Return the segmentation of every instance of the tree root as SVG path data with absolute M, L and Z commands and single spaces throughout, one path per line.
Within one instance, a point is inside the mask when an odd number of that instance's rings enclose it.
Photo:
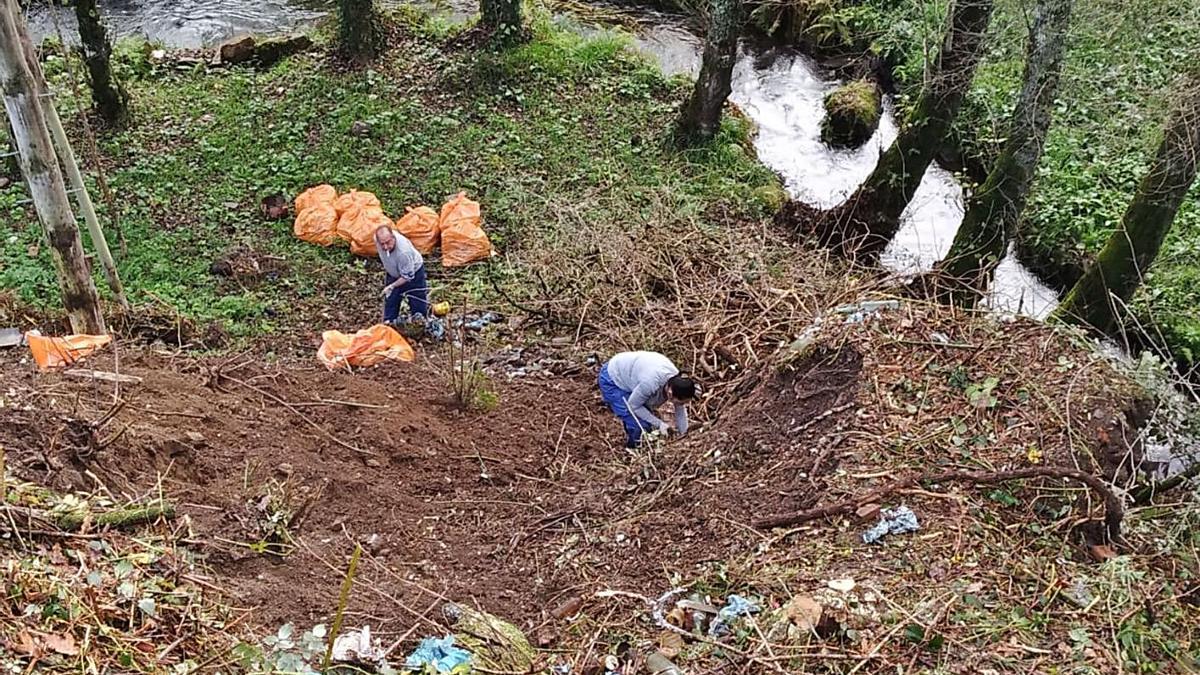
M 173 518 L 175 514 L 175 506 L 163 500 L 155 503 L 96 513 L 84 512 L 73 512 L 58 514 L 35 508 L 15 505 L 0 505 L 0 530 L 6 530 L 16 526 L 19 532 L 23 524 L 30 529 L 71 532 L 79 531 L 87 521 L 92 526 L 121 528 L 155 521 L 160 518 Z
M 754 527 L 762 529 L 797 526 L 813 520 L 851 513 L 863 504 L 880 501 L 900 490 L 908 488 L 920 483 L 966 482 L 980 484 L 992 484 L 1010 480 L 1018 480 L 1039 477 L 1070 479 L 1083 483 L 1103 497 L 1105 506 L 1105 524 L 1111 541 L 1120 538 L 1120 527 L 1124 514 L 1121 501 L 1103 481 L 1094 475 L 1078 470 L 1054 467 L 1031 468 L 987 473 L 981 472 L 951 471 L 932 474 L 925 474 L 897 480 L 889 485 L 874 491 L 829 505 L 789 514 L 784 514 L 761 519 L 754 522 Z

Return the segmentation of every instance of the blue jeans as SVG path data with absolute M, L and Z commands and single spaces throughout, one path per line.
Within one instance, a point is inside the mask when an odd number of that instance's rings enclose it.
M 608 363 L 602 366 L 599 374 L 598 383 L 603 400 L 613 413 L 622 421 L 627 437 L 626 448 L 636 448 L 640 441 L 646 424 L 638 420 L 626 404 L 632 393 L 623 390 L 613 381 L 608 372 Z
M 410 313 L 416 315 L 429 316 L 429 306 L 428 299 L 429 291 L 425 269 L 423 265 L 416 273 L 412 279 L 392 290 L 386 298 L 384 304 L 384 322 L 389 323 L 394 321 L 398 318 L 401 304 L 407 298 Z M 394 283 L 398 278 L 386 274 L 386 286 Z

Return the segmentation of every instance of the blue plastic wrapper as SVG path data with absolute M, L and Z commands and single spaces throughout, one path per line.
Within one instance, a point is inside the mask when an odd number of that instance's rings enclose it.
M 720 609 L 709 629 L 710 636 L 720 636 L 730 632 L 730 624 L 740 617 L 749 615 L 760 611 L 760 607 L 754 601 L 736 594 L 727 595 L 725 606 Z
M 901 506 L 894 509 L 889 509 L 882 512 L 880 522 L 862 535 L 862 541 L 869 544 L 877 542 L 885 536 L 891 534 L 901 534 L 918 530 L 920 527 L 916 516 L 908 506 Z
M 432 666 L 435 671 L 441 673 L 449 673 L 469 662 L 471 657 L 471 653 L 454 645 L 454 635 L 448 635 L 443 638 L 424 638 L 413 652 L 405 660 L 405 669 L 421 672 L 428 665 Z

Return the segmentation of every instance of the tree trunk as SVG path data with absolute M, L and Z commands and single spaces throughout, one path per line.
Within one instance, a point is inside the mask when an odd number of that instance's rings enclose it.
M 723 107 L 732 89 L 732 73 L 736 60 L 738 39 L 743 19 L 743 0 L 712 0 L 708 27 L 700 72 L 691 95 L 681 112 L 677 125 L 676 134 L 681 145 L 708 142 L 718 131 Z
M 495 40 L 502 43 L 510 43 L 520 41 L 522 36 L 521 17 L 521 0 L 481 0 L 480 4 L 481 24 L 493 35 Z
M 88 73 L 95 108 L 105 123 L 112 127 L 121 127 L 128 121 L 129 111 L 128 94 L 114 76 L 111 65 L 111 55 L 112 49 L 95 0 L 76 0 L 75 8 L 81 43 L 80 51 Z
M 361 60 L 368 60 L 377 55 L 382 45 L 383 38 L 373 0 L 338 0 L 338 12 L 340 41 L 343 49 L 355 58 Z
M 971 200 L 947 257 L 938 266 L 936 274 L 954 296 L 969 303 L 988 289 L 995 269 L 1006 252 L 1009 241 L 1015 236 L 1018 220 L 1025 206 L 1052 121 L 1056 93 L 1064 58 L 1066 37 L 1070 20 L 1071 0 L 1038 0 L 1029 40 L 1023 82 L 1012 116 L 1006 144 L 986 180 Z
M 1059 319 L 1092 327 L 1103 332 L 1110 332 L 1119 327 L 1124 309 L 1155 259 L 1179 208 L 1196 177 L 1200 150 L 1200 70 L 1193 70 L 1185 79 L 1179 92 L 1179 99 L 1165 129 L 1163 138 L 1149 169 L 1140 182 L 1119 226 L 1112 234 L 1096 260 L 1070 291 L 1053 315 Z
M 43 90 L 34 79 L 21 46 L 28 39 L 19 28 L 16 0 L 9 0 L 0 7 L 0 81 L 3 85 L 4 102 L 21 157 L 21 168 L 46 238 L 72 330 L 77 333 L 101 334 L 105 333 L 104 318 L 100 312 L 100 303 L 75 222 L 67 192 L 46 124 L 39 92 Z
M 821 215 L 816 225 L 820 241 L 844 254 L 869 259 L 873 258 L 887 246 L 899 228 L 901 215 L 910 202 L 926 171 L 944 142 L 964 97 L 968 91 L 983 50 L 983 43 L 993 10 L 993 0 L 955 0 L 950 9 L 948 26 L 939 55 L 920 97 L 896 140 L 885 152 L 868 178 L 844 204 Z

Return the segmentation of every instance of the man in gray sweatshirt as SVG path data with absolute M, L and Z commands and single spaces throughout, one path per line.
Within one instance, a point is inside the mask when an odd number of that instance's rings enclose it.
M 645 432 L 685 434 L 688 428 L 687 403 L 696 397 L 697 386 L 694 380 L 681 374 L 678 368 L 665 356 L 656 352 L 641 351 L 619 353 L 601 367 L 598 383 L 604 402 L 622 422 L 627 435 L 626 448 L 636 448 Z M 654 413 L 668 399 L 674 403 L 674 429 Z

